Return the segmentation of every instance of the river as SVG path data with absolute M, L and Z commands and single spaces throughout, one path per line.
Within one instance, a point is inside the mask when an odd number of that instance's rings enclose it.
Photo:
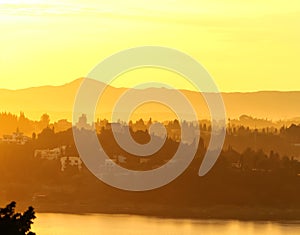
M 165 219 L 150 217 L 131 215 L 118 215 L 96 214 L 81 215 L 63 214 L 51 214 L 44 213 L 38 214 L 32 229 L 38 235 L 196 235 L 219 235 L 217 234 L 226 235 L 285 235 L 300 235 L 300 221 L 296 222 L 283 222 L 249 221 L 221 220 L 206 220 L 184 219 Z

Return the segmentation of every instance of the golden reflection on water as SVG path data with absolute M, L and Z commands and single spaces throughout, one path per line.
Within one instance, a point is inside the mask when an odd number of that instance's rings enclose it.
M 178 219 L 162 219 L 158 218 L 128 215 L 115 215 L 97 214 L 81 215 L 59 214 L 43 214 L 38 214 L 32 229 L 38 235 L 99 235 L 173 235 L 193 235 L 197 234 L 212 235 L 220 234 L 225 235 L 283 235 L 300 235 L 300 221 L 296 222 L 265 222 L 257 221 L 255 222 L 226 220 L 200 220 Z

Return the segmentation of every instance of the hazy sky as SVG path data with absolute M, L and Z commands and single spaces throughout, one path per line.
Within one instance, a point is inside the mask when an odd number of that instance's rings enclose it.
M 286 90 L 300 90 L 300 0 L 283 1 L 279 0 L 254 0 L 250 1 L 234 0 L 186 0 L 182 1 L 170 0 L 163 1 L 157 0 L 133 0 L 103 1 L 99 0 L 89 1 L 81 0 L 73 1 L 63 0 L 59 1 L 33 0 L 24 1 L 12 0 L 0 0 L 0 88 L 15 89 L 43 85 L 56 85 L 63 84 L 84 76 L 98 63 L 106 57 L 123 49 L 137 46 L 154 45 L 171 47 L 184 51 L 198 60 L 211 74 L 222 91 Z M 173 79 L 172 73 L 146 71 L 141 70 L 119 79 L 115 85 L 122 86 L 127 86 L 142 77 L 168 80 Z M 178 87 L 189 88 L 176 77 Z

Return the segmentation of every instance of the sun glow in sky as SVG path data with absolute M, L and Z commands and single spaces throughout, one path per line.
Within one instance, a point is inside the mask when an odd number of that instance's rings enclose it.
M 0 0 L 0 88 L 16 89 L 44 85 L 60 85 L 84 76 L 98 63 L 105 58 L 121 50 L 136 46 L 153 45 L 172 47 L 187 53 L 199 61 L 211 74 L 214 78 L 221 91 L 289 90 L 300 90 L 300 69 L 299 64 L 300 58 L 300 1 L 266 0 L 243 1 L 235 0 L 218 0 L 202 1 L 192 0 L 178 1 L 174 0 L 160 1 L 133 0 L 125 1 L 77 0 L 73 1 L 65 0 L 58 1 L 34 0 L 25 1 L 17 0 Z M 135 80 L 149 79 L 150 75 L 145 76 L 142 71 L 133 74 Z M 130 86 L 129 79 L 125 76 L 115 86 Z M 168 76 L 173 79 L 171 74 L 154 72 L 152 76 Z M 185 85 L 179 81 L 177 85 L 185 89 Z

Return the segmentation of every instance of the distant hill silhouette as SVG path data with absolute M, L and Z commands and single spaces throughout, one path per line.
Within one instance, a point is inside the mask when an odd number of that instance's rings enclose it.
M 11 112 L 17 114 L 22 110 L 29 118 L 39 120 L 41 113 L 48 113 L 51 117 L 52 121 L 66 118 L 70 120 L 75 97 L 78 89 L 83 79 L 82 78 L 61 86 L 46 86 L 15 90 L 0 89 L 0 112 Z M 300 111 L 299 107 L 300 99 L 300 91 L 287 92 L 273 91 L 262 91 L 258 92 L 253 92 L 241 93 L 237 92 L 229 93 L 222 93 L 227 111 L 228 118 L 237 118 L 242 115 L 245 114 L 259 118 L 266 118 L 274 120 L 296 118 L 298 122 L 300 119 Z M 107 117 L 110 113 L 114 103 L 122 92 L 126 91 L 126 88 L 119 88 L 109 87 L 106 94 L 104 95 L 100 110 L 97 114 L 102 118 Z M 208 110 L 201 95 L 193 91 L 181 90 L 187 96 L 197 108 L 200 118 L 208 118 Z M 154 110 L 157 118 L 161 117 L 166 120 L 174 118 L 174 115 L 168 116 L 165 107 L 150 104 L 138 110 L 138 116 L 146 119 L 149 114 L 149 109 Z M 176 91 L 164 88 L 149 88 L 145 90 L 135 90 L 137 96 L 146 93 L 155 95 L 156 93 L 163 92 L 167 95 L 172 96 Z M 104 86 L 104 83 L 98 86 Z

